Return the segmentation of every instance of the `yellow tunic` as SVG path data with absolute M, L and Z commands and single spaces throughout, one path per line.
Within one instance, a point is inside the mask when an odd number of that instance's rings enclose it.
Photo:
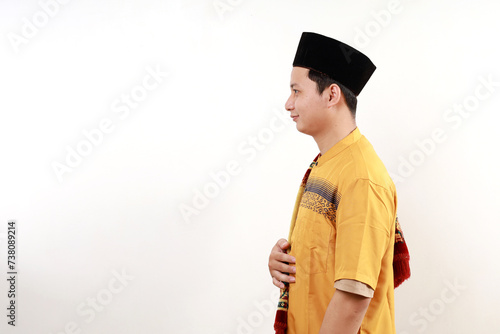
M 317 165 L 312 169 L 304 192 L 301 196 L 296 220 L 291 232 L 291 253 L 296 259 L 296 283 L 290 284 L 288 318 L 288 334 L 318 334 L 326 309 L 335 291 L 334 284 L 336 280 L 345 279 L 355 280 L 366 284 L 375 290 L 374 294 L 362 323 L 359 333 L 384 334 L 395 334 L 393 271 L 392 264 L 393 258 L 397 201 L 395 187 L 386 169 L 369 142 L 357 128 L 318 159 Z

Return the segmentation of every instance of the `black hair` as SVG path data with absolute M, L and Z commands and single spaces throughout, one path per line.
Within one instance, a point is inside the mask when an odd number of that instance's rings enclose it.
M 322 94 L 325 89 L 331 85 L 334 84 L 338 85 L 344 97 L 346 104 L 350 111 L 353 118 L 355 118 L 356 112 L 357 102 L 357 98 L 352 91 L 343 85 L 333 79 L 327 75 L 311 69 L 309 69 L 308 78 L 315 82 L 317 86 L 317 90 L 319 94 Z

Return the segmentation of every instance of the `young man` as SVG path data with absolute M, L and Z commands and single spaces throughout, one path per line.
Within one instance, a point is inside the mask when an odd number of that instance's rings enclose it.
M 272 250 L 268 264 L 274 285 L 281 288 L 284 298 L 278 308 L 287 311 L 282 322 L 287 322 L 286 334 L 364 333 L 395 334 L 393 256 L 394 252 L 397 199 L 395 187 L 386 169 L 371 145 L 356 126 L 355 116 L 357 97 L 375 70 L 375 66 L 364 54 L 341 42 L 315 33 L 303 33 L 294 60 L 290 86 L 291 94 L 285 106 L 290 113 L 299 131 L 313 137 L 321 152 L 304 178 L 297 200 L 288 241 L 284 239 L 279 240 Z

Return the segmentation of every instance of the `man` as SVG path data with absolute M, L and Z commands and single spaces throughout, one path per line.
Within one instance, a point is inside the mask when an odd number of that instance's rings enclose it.
M 397 199 L 395 187 L 386 169 L 371 145 L 356 126 L 355 118 L 357 97 L 375 70 L 375 66 L 364 54 L 341 42 L 315 33 L 303 33 L 294 59 L 290 87 L 292 92 L 285 104 L 299 131 L 313 137 L 321 152 L 304 178 L 297 200 L 288 241 L 284 239 L 279 240 L 272 250 L 268 263 L 274 286 L 282 288 L 284 299 L 278 308 L 286 311 L 284 320 L 277 316 L 277 322 L 287 322 L 286 334 L 366 333 L 395 334 L 393 257 L 394 251 Z

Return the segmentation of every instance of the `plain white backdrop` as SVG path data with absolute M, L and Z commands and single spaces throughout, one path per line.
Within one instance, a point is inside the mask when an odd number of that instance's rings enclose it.
M 500 92 L 499 4 L 489 0 L 475 1 L 270 1 L 242 0 L 140 1 L 132 0 L 86 1 L 66 0 L 4 1 L 0 5 L 1 26 L 0 99 L 0 277 L 7 277 L 7 221 L 14 218 L 18 225 L 16 328 L 7 324 L 7 280 L 0 279 L 0 333 L 205 333 L 210 334 L 271 333 L 277 294 L 267 270 L 268 253 L 279 238 L 286 238 L 296 193 L 305 169 L 319 151 L 311 138 L 297 132 L 284 108 L 295 51 L 302 31 L 315 31 L 341 40 L 367 54 L 378 68 L 359 97 L 357 119 L 361 132 L 371 141 L 397 184 L 400 219 L 411 254 L 412 278 L 396 290 L 396 316 L 398 333 L 500 333 L 500 269 L 498 262 L 500 163 L 498 159 Z

